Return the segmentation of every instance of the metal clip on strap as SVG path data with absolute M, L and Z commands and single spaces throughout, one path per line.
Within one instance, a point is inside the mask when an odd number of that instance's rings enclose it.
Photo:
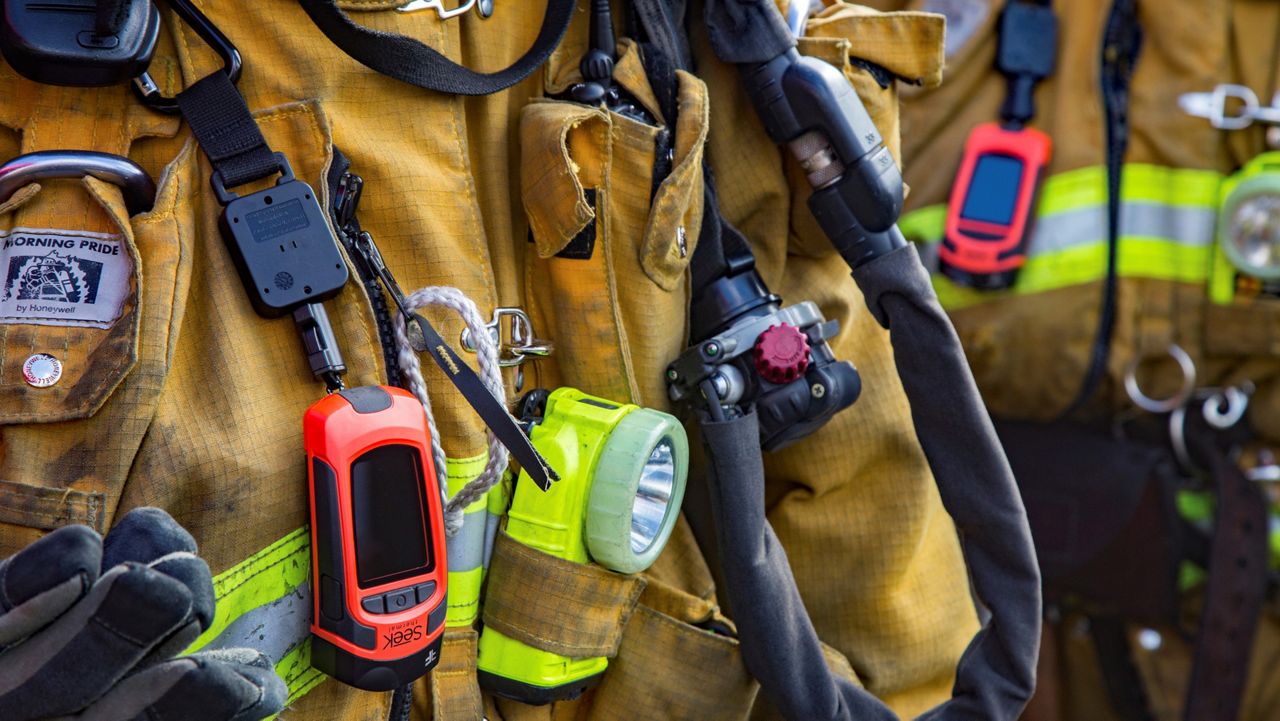
M 398 12 L 408 13 L 434 9 L 440 19 L 445 20 L 465 14 L 474 8 L 477 8 L 481 17 L 486 18 L 491 17 L 493 13 L 493 0 L 463 0 L 454 9 L 446 9 L 442 0 L 410 0 L 397 8 Z
M 487 326 L 490 334 L 499 350 L 499 365 L 503 367 L 513 367 L 522 365 L 526 360 L 550 356 L 554 349 L 550 341 L 536 338 L 533 329 L 532 321 L 523 309 L 511 307 L 499 307 L 494 310 L 493 319 Z M 470 353 L 476 353 L 477 349 L 469 329 L 464 329 L 461 334 L 460 342 L 463 349 Z
M 241 56 L 233 43 L 197 8 L 188 0 L 169 0 L 170 5 L 176 14 L 200 36 L 223 60 L 225 74 L 232 84 L 238 83 L 242 68 Z M 164 96 L 148 71 L 145 71 L 134 80 L 134 90 L 143 102 L 154 110 L 171 114 L 180 113 L 177 98 Z
M 1213 91 L 1186 93 L 1180 96 L 1178 102 L 1183 111 L 1191 115 L 1208 119 L 1214 128 L 1225 130 L 1237 130 L 1246 128 L 1255 122 L 1271 124 L 1280 124 L 1280 107 L 1275 107 L 1280 101 L 1280 92 L 1272 101 L 1271 107 L 1262 107 L 1257 96 L 1250 87 L 1236 84 L 1219 84 Z M 1241 105 L 1234 114 L 1228 114 L 1228 105 L 1230 101 L 1236 101 Z

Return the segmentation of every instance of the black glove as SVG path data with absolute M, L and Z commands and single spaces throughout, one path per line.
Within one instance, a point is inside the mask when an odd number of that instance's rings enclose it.
M 67 526 L 52 532 L 0 564 L 0 720 L 21 721 L 67 716 L 84 721 L 125 721 L 158 718 L 192 721 L 256 721 L 282 711 L 288 690 L 265 656 L 250 649 L 228 649 L 177 657 L 212 622 L 215 600 L 209 567 L 197 556 L 194 538 L 162 510 L 142 507 L 126 514 L 104 539 L 86 526 Z

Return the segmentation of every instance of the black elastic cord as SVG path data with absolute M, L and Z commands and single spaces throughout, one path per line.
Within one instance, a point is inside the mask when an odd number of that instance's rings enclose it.
M 188 122 L 197 141 L 206 154 L 225 187 L 230 188 L 270 176 L 281 170 L 280 162 L 267 143 L 251 114 L 243 97 L 221 69 L 197 82 L 176 96 L 177 103 L 183 116 Z
M 550 56 L 567 30 L 572 18 L 576 0 L 550 0 L 538 35 L 530 49 L 510 66 L 494 73 L 480 73 L 459 65 L 418 40 L 402 35 L 372 30 L 356 23 L 338 7 L 336 0 L 299 0 L 305 12 L 330 41 L 358 62 L 384 75 L 418 87 L 439 92 L 470 96 L 491 94 L 509 88 L 527 77 Z
M 394 690 L 388 717 L 388 721 L 409 721 L 411 716 L 412 708 L 413 686 L 411 683 Z
M 1134 0 L 1115 0 L 1107 23 L 1101 63 L 1102 73 L 1100 78 L 1106 115 L 1108 201 L 1107 216 L 1108 228 L 1107 269 L 1103 287 L 1102 304 L 1089 367 L 1078 395 L 1061 417 L 1071 417 L 1086 405 L 1099 387 L 1107 369 L 1117 312 L 1118 252 L 1120 236 L 1121 182 L 1124 157 L 1129 142 L 1129 120 L 1128 113 L 1131 79 L 1141 44 L 1141 33 Z

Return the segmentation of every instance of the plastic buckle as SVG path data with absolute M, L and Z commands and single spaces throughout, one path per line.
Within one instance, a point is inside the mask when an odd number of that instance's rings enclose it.
M 553 344 L 549 341 L 536 338 L 531 320 L 523 309 L 511 307 L 497 307 L 494 312 L 492 321 L 485 325 L 499 350 L 499 364 L 502 368 L 519 366 L 531 358 L 548 357 L 553 351 Z M 476 353 L 477 349 L 469 329 L 464 329 L 460 339 L 461 347 L 467 352 Z

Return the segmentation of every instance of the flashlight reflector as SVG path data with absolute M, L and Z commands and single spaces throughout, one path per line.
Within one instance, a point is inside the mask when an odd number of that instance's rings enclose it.
M 665 438 L 654 448 L 641 472 L 635 500 L 632 507 L 630 542 L 632 551 L 638 554 L 645 552 L 656 540 L 669 507 L 674 483 L 675 464 L 671 442 Z
M 1249 275 L 1267 280 L 1280 279 L 1280 195 L 1267 193 L 1254 195 L 1241 200 L 1232 207 L 1223 243 L 1223 251 L 1237 269 Z

